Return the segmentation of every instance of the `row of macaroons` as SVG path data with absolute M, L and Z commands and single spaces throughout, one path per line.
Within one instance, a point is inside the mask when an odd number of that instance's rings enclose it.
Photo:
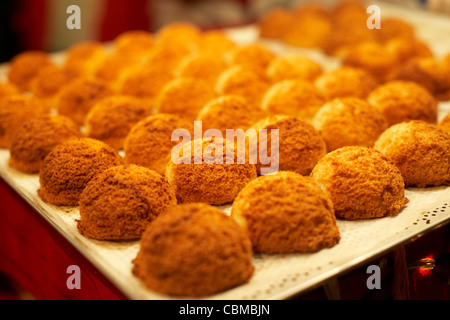
M 339 2 L 333 7 L 311 1 L 301 3 L 297 8 L 274 8 L 261 17 L 258 23 L 261 38 L 282 42 L 294 46 L 319 50 L 325 54 L 338 58 L 346 65 L 364 69 L 380 82 L 384 82 L 394 79 L 412 80 L 427 88 L 434 96 L 441 100 L 448 100 L 450 96 L 450 78 L 449 74 L 450 54 L 443 58 L 435 57 L 433 51 L 427 42 L 419 38 L 418 34 L 425 32 L 400 16 L 386 16 L 383 10 L 379 28 L 369 28 L 367 23 L 370 19 L 367 11 L 369 5 L 365 1 L 345 0 Z

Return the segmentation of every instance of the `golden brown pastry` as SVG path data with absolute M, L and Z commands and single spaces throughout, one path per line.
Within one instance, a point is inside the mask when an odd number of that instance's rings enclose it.
M 194 203 L 181 205 L 170 208 L 151 224 L 144 233 L 140 242 L 140 249 L 136 257 L 133 261 L 133 273 L 150 289 L 160 293 L 176 296 L 199 297 L 212 295 L 245 283 L 250 279 L 253 274 L 252 254 L 251 243 L 246 234 L 233 219 L 226 215 L 216 208 L 205 204 Z
M 154 45 L 155 40 L 153 35 L 147 31 L 143 30 L 132 30 L 121 33 L 114 41 L 114 49 L 116 54 L 123 57 L 125 59 L 131 59 L 135 61 L 141 61 L 143 57 L 147 54 Z
M 210 85 L 214 89 L 215 84 L 217 80 L 221 73 L 227 69 L 229 65 L 225 61 L 223 57 L 211 54 L 199 54 L 195 55 L 189 56 L 182 60 L 180 64 L 175 72 L 180 77 L 199 79 L 200 81 L 204 81 Z
M 319 76 L 315 81 L 315 85 L 321 94 L 328 100 L 339 98 L 352 97 L 364 99 L 369 95 L 369 93 L 375 89 L 377 85 L 376 81 L 370 74 L 363 70 L 358 68 L 344 67 L 340 67 L 337 69 L 326 72 Z
M 296 54 L 289 54 L 276 57 L 272 61 L 268 66 L 266 70 L 266 74 L 269 79 L 273 82 L 277 82 L 285 80 L 296 79 L 300 79 L 308 81 L 314 81 L 323 71 L 321 65 L 309 58 Z
M 84 125 L 85 117 L 98 101 L 113 94 L 113 91 L 103 82 L 85 78 L 79 78 L 63 88 L 58 96 L 57 105 L 57 109 L 58 113 L 70 117 L 77 125 Z
M 18 87 L 12 83 L 10 82 L 0 82 L 0 101 L 12 95 L 18 95 L 21 93 Z
M 147 168 L 135 165 L 122 165 L 109 168 L 94 176 L 87 184 L 81 195 L 79 203 L 80 208 L 80 218 L 77 222 L 78 231 L 86 237 L 101 240 L 135 240 L 140 238 L 147 227 L 168 208 L 177 204 L 174 192 L 164 177 Z
M 207 103 L 200 112 L 196 120 L 202 121 L 203 132 L 209 129 L 219 129 L 225 137 L 226 131 L 228 129 L 234 130 L 241 129 L 245 131 L 253 125 L 257 121 L 266 116 L 265 114 L 259 106 L 255 106 L 246 101 L 242 96 L 224 95 L 226 96 L 220 96 Z
M 392 125 L 408 120 L 422 120 L 430 123 L 437 124 L 438 101 L 424 88 L 420 85 L 410 81 L 401 81 L 391 81 L 384 84 L 375 89 L 369 96 L 367 100 L 371 105 L 384 114 L 387 121 Z
M 388 128 L 388 124 L 382 113 L 370 105 L 364 100 L 356 98 L 339 98 L 331 101 L 324 105 L 317 113 L 314 119 L 313 124 L 316 130 L 320 131 L 326 143 L 329 152 L 345 146 L 359 146 L 372 147 L 382 132 Z
M 276 56 L 274 53 L 264 46 L 256 43 L 252 44 L 249 44 L 238 47 L 232 52 L 231 57 L 231 64 L 241 66 L 243 69 L 251 71 L 259 75 L 264 75 L 267 67 Z
M 256 106 L 260 106 L 264 95 L 271 85 L 271 83 L 265 78 L 251 71 L 235 65 L 225 70 L 219 77 L 217 81 L 215 90 L 218 95 L 234 95 L 241 96 L 247 100 L 250 103 Z
M 449 113 L 438 123 L 438 127 L 442 130 L 446 131 L 446 132 L 450 133 L 450 113 Z
M 292 172 L 279 172 L 273 175 L 262 176 L 251 182 L 240 192 L 232 207 L 231 215 L 248 234 L 252 242 L 254 252 L 269 254 L 304 252 L 314 252 L 324 248 L 331 248 L 340 241 L 340 234 L 337 226 L 332 203 L 328 195 L 317 186 L 311 179 Z
M 3 99 L 0 104 L 0 148 L 8 148 L 14 133 L 24 122 L 40 115 L 49 113 L 49 108 L 44 105 L 40 99 L 32 96 L 27 96 L 19 94 L 20 95 L 11 95 Z
M 393 39 L 405 39 L 412 42 L 415 38 L 415 30 L 413 26 L 409 23 L 404 20 L 398 18 L 392 17 L 387 17 L 381 20 L 381 28 L 373 30 L 376 32 L 377 40 L 381 43 L 386 43 Z
M 11 61 L 9 67 L 8 73 L 8 77 L 9 81 L 15 85 L 23 92 L 30 91 L 31 87 L 31 83 L 39 71 L 44 67 L 53 64 L 48 54 L 44 52 L 38 51 L 25 51 L 15 56 Z
M 68 49 L 65 55 L 65 60 L 63 64 L 63 68 L 79 76 L 84 76 L 84 77 L 93 75 L 97 64 L 107 55 L 107 51 L 103 44 L 99 42 L 93 41 L 83 41 L 72 46 Z
M 215 55 L 225 59 L 232 52 L 237 48 L 237 44 L 227 37 L 226 33 L 221 30 L 212 30 L 208 31 L 204 31 L 201 35 L 199 45 L 199 53 L 207 55 Z
M 423 58 L 433 58 L 433 53 L 430 47 L 424 42 L 420 40 L 413 38 L 414 39 L 406 38 L 394 38 L 385 43 L 385 49 L 393 54 L 396 58 L 398 65 L 402 65 L 412 59 Z
M 159 113 L 165 113 L 174 114 L 189 120 L 194 121 L 203 106 L 211 100 L 216 97 L 214 90 L 205 81 L 193 78 L 177 78 L 165 85 L 158 96 L 156 103 L 156 108 Z
M 311 174 L 313 181 L 329 194 L 334 205 L 336 217 L 347 220 L 366 219 L 397 215 L 408 201 L 403 194 L 405 185 L 399 169 L 380 152 L 371 148 L 356 146 L 349 146 L 330 152 L 318 162 Z
M 77 125 L 70 119 L 61 115 L 41 115 L 24 122 L 12 137 L 10 145 L 10 153 L 9 166 L 22 172 L 31 174 L 38 173 L 45 158 L 55 146 L 67 140 L 74 138 L 81 138 L 82 135 Z
M 97 174 L 110 167 L 117 166 L 123 164 L 123 160 L 113 148 L 100 141 L 88 138 L 82 138 L 78 139 L 70 139 L 54 147 L 44 160 L 39 174 L 40 188 L 37 193 L 44 202 L 59 206 L 78 206 L 81 194 L 89 181 Z
M 292 25 L 294 21 L 294 16 L 291 11 L 291 10 L 283 8 L 275 8 L 270 10 L 261 17 L 258 21 L 258 25 L 260 37 L 264 38 L 273 39 L 282 39 Z
M 202 202 L 213 205 L 221 205 L 233 202 L 238 193 L 247 183 L 256 178 L 257 174 L 255 165 L 247 161 L 247 154 L 245 148 L 239 148 L 233 143 L 219 137 L 213 139 L 195 139 L 174 148 L 173 155 L 166 168 L 166 177 L 175 190 L 176 195 L 179 203 L 183 203 Z M 232 145 L 235 151 L 227 155 L 227 150 L 231 150 Z M 191 148 L 185 148 L 186 145 Z
M 422 187 L 446 185 L 450 184 L 450 134 L 438 128 L 434 125 L 421 121 L 415 120 L 411 120 L 392 126 L 381 135 L 375 144 L 374 148 L 378 150 L 393 162 L 399 169 L 403 177 L 407 187 Z
M 265 94 L 261 105 L 262 109 L 272 115 L 282 114 L 296 116 L 305 121 L 311 121 L 316 113 L 326 101 L 325 99 L 315 86 L 311 83 L 307 81 L 296 79 L 292 80 L 285 80 L 274 84 Z
M 149 168 L 162 175 L 165 174 L 167 164 L 170 160 L 172 148 L 179 143 L 179 140 L 172 141 L 172 135 L 176 129 L 186 129 L 193 137 L 193 130 L 194 126 L 192 122 L 178 116 L 169 114 L 158 114 L 148 117 L 140 121 L 132 127 L 124 142 L 125 162 L 135 164 Z
M 85 122 L 86 136 L 90 138 L 96 139 L 104 142 L 118 150 L 123 148 L 124 142 L 132 127 L 141 120 L 153 114 L 153 109 L 143 101 L 134 97 L 123 95 L 113 95 L 99 101 L 89 112 L 86 117 Z

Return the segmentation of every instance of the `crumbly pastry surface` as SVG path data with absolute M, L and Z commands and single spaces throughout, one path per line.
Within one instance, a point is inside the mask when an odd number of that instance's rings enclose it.
M 386 130 L 379 138 L 375 144 L 374 148 L 378 150 L 391 160 L 399 169 L 405 180 L 406 186 L 411 187 L 421 187 L 447 185 L 450 183 L 450 134 L 440 129 L 436 126 L 422 121 L 414 120 L 410 120 L 393 126 Z
M 58 115 L 52 115 L 48 114 L 35 117 L 25 122 L 21 126 L 12 137 L 10 147 L 10 158 L 8 164 L 13 168 L 25 173 L 38 173 L 46 156 L 50 153 L 53 148 L 64 141 L 74 138 L 81 138 L 82 134 L 76 124 L 70 119 L 64 116 Z
M 239 194 L 233 204 L 231 215 L 249 235 L 255 252 L 270 254 L 301 252 L 314 252 L 324 248 L 331 248 L 340 241 L 340 234 L 337 226 L 332 203 L 327 193 L 321 190 L 311 179 L 292 172 L 279 172 L 276 174 L 259 177 L 247 185 Z
M 445 131 L 449 133 L 450 135 L 450 113 L 448 113 L 438 124 L 438 126 L 440 129 Z
M 336 217 L 347 220 L 378 218 L 397 215 L 408 201 L 404 193 L 405 183 L 399 169 L 380 152 L 372 148 L 357 146 L 349 146 L 333 151 L 320 160 L 311 173 L 312 180 L 329 194 L 334 205 Z
M 170 160 L 172 148 L 177 145 L 180 141 L 172 141 L 172 135 L 175 130 L 180 129 L 184 129 L 188 131 L 192 138 L 194 127 L 193 122 L 187 120 L 178 116 L 170 114 L 156 114 L 143 119 L 133 126 L 126 138 L 124 143 L 125 159 L 126 163 L 140 165 L 153 170 L 163 175 L 165 174 L 167 165 Z
M 87 184 L 80 197 L 80 218 L 77 222 L 77 227 L 80 233 L 86 237 L 101 240 L 132 240 L 139 239 L 147 227 L 168 208 L 177 204 L 175 194 L 171 187 L 165 178 L 154 171 L 147 168 L 135 165 L 122 165 L 109 168 L 98 174 Z
M 88 138 L 81 138 L 77 139 L 71 139 L 56 146 L 45 158 L 39 174 L 40 188 L 38 191 L 38 195 L 44 202 L 60 206 L 78 206 L 80 196 L 86 185 L 95 175 L 110 167 L 123 164 L 123 160 L 115 150 L 101 141 Z
M 313 122 L 314 127 L 320 132 L 327 145 L 327 149 L 329 152 L 345 146 L 351 146 L 355 145 L 368 147 L 372 147 L 382 132 L 388 128 L 388 124 L 383 114 L 379 111 L 371 106 L 364 100 L 356 98 L 338 98 L 327 103 L 317 112 Z
M 140 249 L 136 257 L 133 261 L 133 272 L 149 288 L 157 292 L 174 296 L 201 297 L 212 295 L 245 283 L 250 279 L 254 272 L 251 242 L 242 228 L 231 218 L 216 208 L 205 204 L 195 203 L 175 206 L 170 208 L 151 224 L 142 236 Z

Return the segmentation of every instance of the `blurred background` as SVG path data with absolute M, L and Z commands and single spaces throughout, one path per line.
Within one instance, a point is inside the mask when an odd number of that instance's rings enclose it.
M 0 3 L 0 62 L 8 61 L 17 53 L 26 50 L 43 50 L 52 52 L 66 49 L 74 43 L 87 40 L 110 41 L 122 32 L 129 30 L 147 30 L 154 31 L 163 25 L 175 21 L 185 21 L 193 23 L 204 29 L 227 27 L 251 23 L 255 21 L 261 14 L 274 7 L 292 7 L 300 4 L 303 0 L 136 0 L 130 1 L 120 0 L 3 0 Z M 420 6 L 427 9 L 442 12 L 450 12 L 450 0 L 387 0 L 407 6 Z M 69 15 L 66 8 L 74 4 L 81 8 L 81 30 L 70 30 L 65 26 Z

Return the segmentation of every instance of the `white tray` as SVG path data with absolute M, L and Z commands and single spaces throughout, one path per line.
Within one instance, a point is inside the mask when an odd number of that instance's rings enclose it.
M 284 299 L 312 288 L 331 278 L 415 238 L 450 221 L 450 186 L 423 189 L 413 188 L 406 190 L 406 196 L 410 201 L 397 216 L 365 221 L 337 221 L 342 240 L 334 247 L 310 254 L 254 255 L 255 273 L 248 283 L 205 299 L 243 300 L 248 299 Z M 39 181 L 37 175 L 26 175 L 8 167 L 9 151 L 0 149 L 0 176 L 29 203 L 59 232 L 103 273 L 124 294 L 131 299 L 175 299 L 168 296 L 158 294 L 147 289 L 143 285 L 132 273 L 132 262 L 139 249 L 139 242 L 112 242 L 87 239 L 78 233 L 75 220 L 80 218 L 78 207 L 58 207 L 46 204 L 38 196 Z M 382 4 L 383 14 L 398 16 L 417 25 L 417 31 L 421 38 L 429 42 L 435 52 L 440 55 L 450 52 L 450 18 L 433 15 L 425 12 L 400 10 L 390 5 Z M 314 58 L 323 64 L 325 68 L 334 68 L 337 62 L 316 51 L 289 47 L 272 41 L 262 41 L 277 52 L 301 52 Z M 238 43 L 248 43 L 258 40 L 257 30 L 252 26 L 228 31 L 229 36 Z M 439 118 L 450 111 L 449 103 L 439 103 Z M 223 210 L 229 214 L 230 206 L 223 206 Z M 3 72 L 8 68 L 4 65 Z

